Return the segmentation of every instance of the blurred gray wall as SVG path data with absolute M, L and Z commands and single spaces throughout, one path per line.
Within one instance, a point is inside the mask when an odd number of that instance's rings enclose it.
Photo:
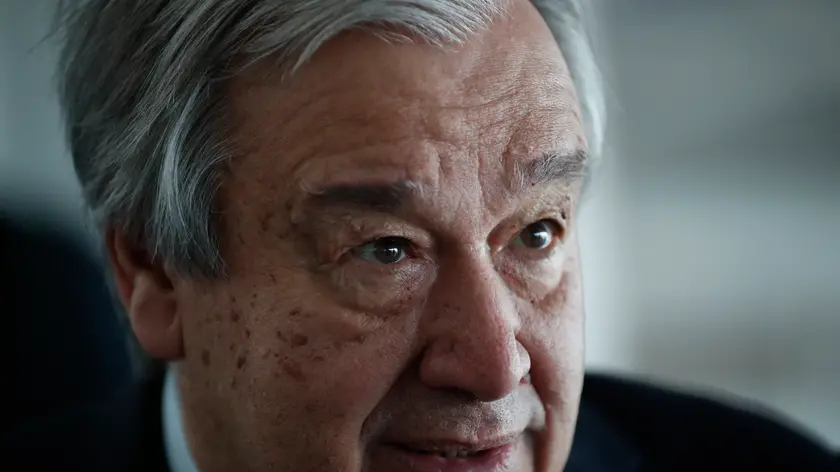
M 65 149 L 56 95 L 54 91 L 55 50 L 54 43 L 43 42 L 51 26 L 55 0 L 0 0 L 0 204 L 16 207 L 30 214 L 48 212 L 47 218 L 57 218 L 68 224 L 78 224 L 81 213 L 81 201 L 71 163 Z
M 780 409 L 833 443 L 840 446 L 840 155 L 840 2 L 832 0 L 764 1 L 602 0 L 601 46 L 607 55 L 613 108 L 608 158 L 586 204 L 581 225 L 588 313 L 588 361 L 591 367 L 631 372 L 671 382 L 734 392 Z M 8 0 L 0 2 L 0 204 L 80 225 L 81 201 L 63 139 L 53 86 L 54 44 L 39 44 L 50 24 L 54 0 Z
M 611 1 L 604 12 L 607 23 L 603 28 L 615 93 L 613 157 L 619 162 L 620 265 L 628 306 L 609 316 L 631 318 L 632 324 L 622 323 L 633 343 L 626 360 L 607 359 L 608 364 L 678 382 L 716 386 L 777 405 L 840 445 L 840 143 L 840 2 L 830 0 L 698 1 Z

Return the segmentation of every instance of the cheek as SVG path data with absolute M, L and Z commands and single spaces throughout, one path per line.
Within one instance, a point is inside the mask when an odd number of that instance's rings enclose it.
M 436 270 L 433 262 L 420 258 L 415 258 L 396 264 L 390 265 L 379 265 L 362 261 L 351 261 L 330 271 L 326 276 L 325 291 L 335 303 L 375 319 L 386 320 L 416 311 L 425 299 L 425 295 L 434 281 Z
M 561 269 L 556 271 L 556 275 L 546 276 L 545 280 L 553 280 L 553 285 L 533 283 L 539 286 L 541 291 L 527 301 L 524 311 L 524 317 L 528 324 L 533 325 L 548 338 L 555 338 L 560 341 L 558 348 L 565 348 L 576 349 L 578 345 L 582 345 L 584 308 L 580 266 L 577 251 L 573 250 L 563 256 L 563 261 L 560 265 Z
M 185 352 L 185 358 L 178 369 L 189 382 L 191 391 L 211 401 L 224 403 L 225 398 L 248 396 L 251 383 L 248 378 L 249 372 L 261 360 L 256 354 L 255 343 L 261 343 L 258 328 L 251 320 L 258 300 L 246 292 L 237 291 L 227 286 L 217 286 L 194 294 L 179 301 L 179 311 L 182 315 Z
M 204 333 L 204 337 L 211 339 L 211 368 L 223 370 L 216 378 L 226 379 L 217 387 L 227 396 L 239 399 L 237 417 L 243 429 L 260 430 L 262 436 L 287 438 L 296 432 L 287 430 L 291 425 L 310 424 L 309 434 L 334 442 L 325 436 L 338 436 L 357 439 L 366 418 L 388 392 L 410 355 L 411 329 L 407 317 L 372 321 L 368 314 L 350 310 L 330 302 L 330 298 L 313 289 L 308 304 L 276 295 L 277 289 L 261 287 L 242 297 L 248 301 L 240 314 L 233 315 L 239 305 L 238 299 L 225 308 L 228 314 L 214 315 L 220 322 Z M 278 419 L 270 423 L 259 419 L 267 416 Z M 213 365 L 218 356 L 221 365 Z M 199 365 L 207 368 L 199 358 Z
M 532 357 L 532 381 L 544 404 L 557 407 L 557 411 L 565 412 L 579 395 L 582 382 L 584 359 L 584 315 L 579 265 L 575 256 L 567 258 L 561 281 L 542 298 L 527 302 L 522 311 L 523 317 L 522 342 Z
M 265 343 L 258 338 L 254 344 L 255 352 L 263 351 L 245 374 L 254 387 L 249 399 L 255 409 L 253 428 L 262 425 L 260 418 L 267 416 L 283 419 L 276 430 L 267 433 L 271 436 L 286 437 L 301 432 L 286 429 L 285 425 L 310 425 L 306 433 L 324 443 L 329 443 L 338 452 L 344 447 L 357 450 L 366 421 L 390 390 L 404 368 L 408 355 L 408 344 L 400 341 L 401 334 L 387 326 L 371 332 L 360 333 L 354 328 L 344 332 L 333 325 L 330 329 L 322 329 L 321 320 L 313 316 L 311 320 L 289 330 L 278 343 L 269 336 Z M 265 348 L 266 344 L 274 347 Z
M 508 287 L 520 298 L 528 302 L 529 306 L 533 306 L 539 310 L 544 300 L 546 304 L 556 303 L 556 295 L 568 266 L 567 253 L 564 248 L 557 248 L 547 259 L 524 259 L 513 254 L 506 254 L 497 260 L 497 270 L 507 283 Z

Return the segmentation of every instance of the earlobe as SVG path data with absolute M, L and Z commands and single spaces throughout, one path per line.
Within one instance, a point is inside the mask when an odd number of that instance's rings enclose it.
M 169 361 L 177 360 L 183 357 L 182 325 L 172 287 L 162 287 L 152 274 L 148 272 L 139 272 L 134 279 L 134 286 L 128 309 L 132 329 L 141 345 L 150 355 L 158 359 Z
M 141 345 L 151 356 L 161 360 L 174 361 L 183 357 L 182 321 L 179 310 L 171 272 L 164 267 L 164 263 L 160 261 L 153 261 L 148 252 L 131 243 L 127 237 L 119 231 L 111 230 L 106 236 L 109 258 L 112 265 L 117 291 L 128 314 L 133 332 Z

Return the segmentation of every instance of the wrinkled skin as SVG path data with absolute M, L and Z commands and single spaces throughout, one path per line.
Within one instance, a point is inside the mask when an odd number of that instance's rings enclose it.
M 165 263 L 145 263 L 118 232 L 108 240 L 120 290 L 140 342 L 154 355 L 177 363 L 184 421 L 191 451 L 202 471 L 392 471 L 404 447 L 459 444 L 478 447 L 501 436 L 508 438 L 508 456 L 493 467 L 475 470 L 561 471 L 570 449 L 582 381 L 583 317 L 575 221 L 581 177 L 571 170 L 531 182 L 527 170 L 547 152 L 579 158 L 586 145 L 577 102 L 565 63 L 545 23 L 527 2 L 516 2 L 509 15 L 462 45 L 446 51 L 418 44 L 391 45 L 365 32 L 346 33 L 330 41 L 292 78 L 284 82 L 271 64 L 258 64 L 231 82 L 227 91 L 230 127 L 236 152 L 219 195 L 221 251 L 228 265 L 228 278 L 212 280 L 178 274 Z

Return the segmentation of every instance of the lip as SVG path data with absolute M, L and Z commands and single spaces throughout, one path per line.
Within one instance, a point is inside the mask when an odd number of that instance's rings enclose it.
M 499 472 L 520 470 L 515 463 L 515 458 L 523 445 L 522 435 L 518 434 L 476 443 L 469 442 L 428 440 L 388 442 L 379 447 L 373 458 L 372 470 L 423 472 Z M 480 451 L 472 455 L 462 458 L 448 458 L 432 453 L 416 452 L 422 450 L 446 449 L 444 448 L 459 448 L 469 451 Z

